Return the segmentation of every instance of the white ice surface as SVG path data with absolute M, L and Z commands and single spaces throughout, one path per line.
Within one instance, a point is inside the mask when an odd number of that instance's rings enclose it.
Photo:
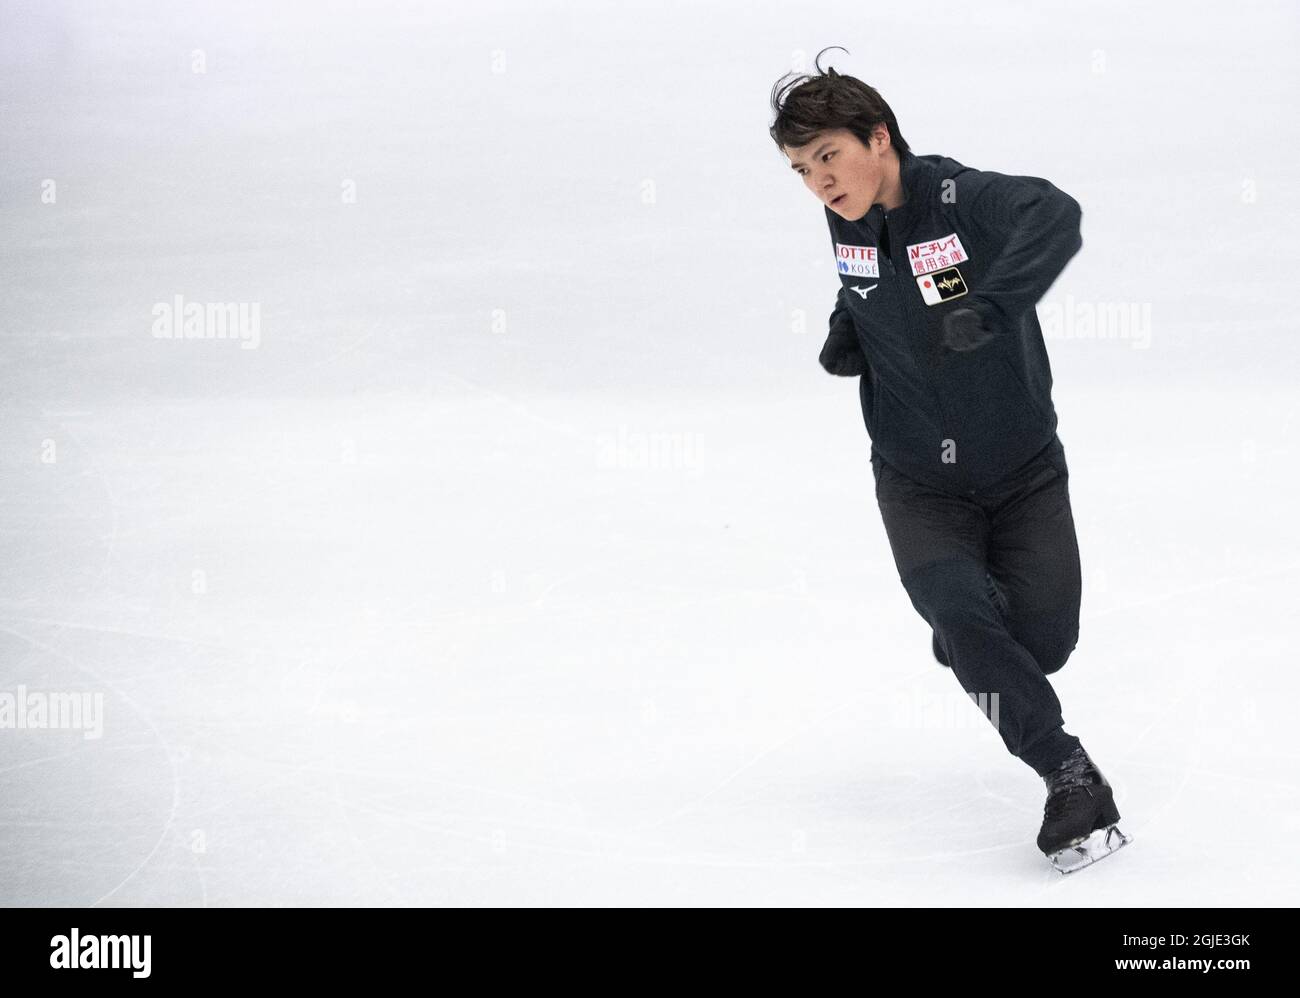
M 931 5 L 922 18 L 893 4 L 521 5 L 215 5 L 6 3 L 0 30 L 0 334 L 0 689 L 102 693 L 103 737 L 72 730 L 0 730 L 0 903 L 31 905 L 449 904 L 1296 905 L 1300 895 L 1291 845 L 1300 827 L 1297 464 L 1297 12 L 1292 4 L 1154 5 Z M 1061 878 L 1034 848 L 1044 789 L 930 655 L 928 631 L 900 587 L 875 504 L 855 381 L 829 379 L 815 363 L 836 286 L 823 215 L 767 139 L 767 91 L 793 55 L 836 43 L 835 65 L 881 87 L 915 152 L 943 152 L 976 167 L 1048 177 L 1084 205 L 1084 247 L 1046 301 L 1149 303 L 1149 340 L 1049 341 L 1085 577 L 1081 642 L 1055 682 L 1067 719 L 1113 784 L 1131 847 L 1073 878 Z M 151 306 L 174 297 L 262 304 L 261 345 L 153 339 Z M 652 437 L 680 447 L 638 468 L 636 445 Z M 343 179 L 357 180 L 357 204 L 339 203 Z

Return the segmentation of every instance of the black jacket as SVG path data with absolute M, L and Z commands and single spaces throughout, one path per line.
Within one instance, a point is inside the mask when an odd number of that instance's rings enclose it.
M 1035 305 L 1081 246 L 1079 203 L 1044 179 L 971 169 L 950 158 L 906 153 L 899 162 L 904 204 L 886 213 L 879 203 L 854 223 L 825 208 L 842 284 L 830 319 L 831 337 L 853 334 L 867 360 L 868 371 L 860 377 L 861 404 L 875 462 L 881 459 L 918 481 L 952 493 L 970 494 L 1001 479 L 1031 459 L 1054 438 L 1057 420 L 1051 397 L 1052 376 Z M 994 337 L 970 352 L 957 352 L 943 345 L 944 315 L 961 307 L 973 309 Z

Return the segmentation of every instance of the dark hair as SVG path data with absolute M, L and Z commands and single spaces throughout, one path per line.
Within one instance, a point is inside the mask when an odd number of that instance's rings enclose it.
M 775 118 L 769 132 L 779 148 L 804 146 L 822 131 L 841 128 L 849 129 L 864 145 L 870 145 L 872 132 L 882 123 L 887 127 L 893 147 L 901 158 L 910 151 L 908 144 L 899 131 L 894 114 L 889 106 L 875 89 L 855 77 L 839 74 L 833 67 L 823 73 L 819 64 L 821 55 L 830 48 L 819 51 L 814 63 L 818 75 L 785 74 L 772 88 L 771 103 Z

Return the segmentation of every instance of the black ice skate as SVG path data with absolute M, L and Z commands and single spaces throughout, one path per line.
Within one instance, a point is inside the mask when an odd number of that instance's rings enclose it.
M 1054 770 L 1044 777 L 1048 791 L 1043 823 L 1036 843 L 1060 873 L 1067 874 L 1083 868 L 1116 851 L 1132 840 L 1116 826 L 1120 816 L 1114 802 L 1112 789 L 1081 745 Z

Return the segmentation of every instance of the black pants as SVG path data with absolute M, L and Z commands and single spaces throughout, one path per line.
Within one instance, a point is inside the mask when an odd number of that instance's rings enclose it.
M 1062 706 L 1046 676 L 1061 669 L 1078 642 L 1081 579 L 1079 554 L 1068 491 L 1068 470 L 1059 436 L 1055 438 L 1029 463 L 996 485 L 972 495 L 957 495 L 918 484 L 873 454 L 877 498 L 900 578 L 917 612 L 933 626 L 935 651 L 941 653 L 960 683 L 993 722 L 1009 751 L 1044 776 L 1081 743 L 1063 730 Z

